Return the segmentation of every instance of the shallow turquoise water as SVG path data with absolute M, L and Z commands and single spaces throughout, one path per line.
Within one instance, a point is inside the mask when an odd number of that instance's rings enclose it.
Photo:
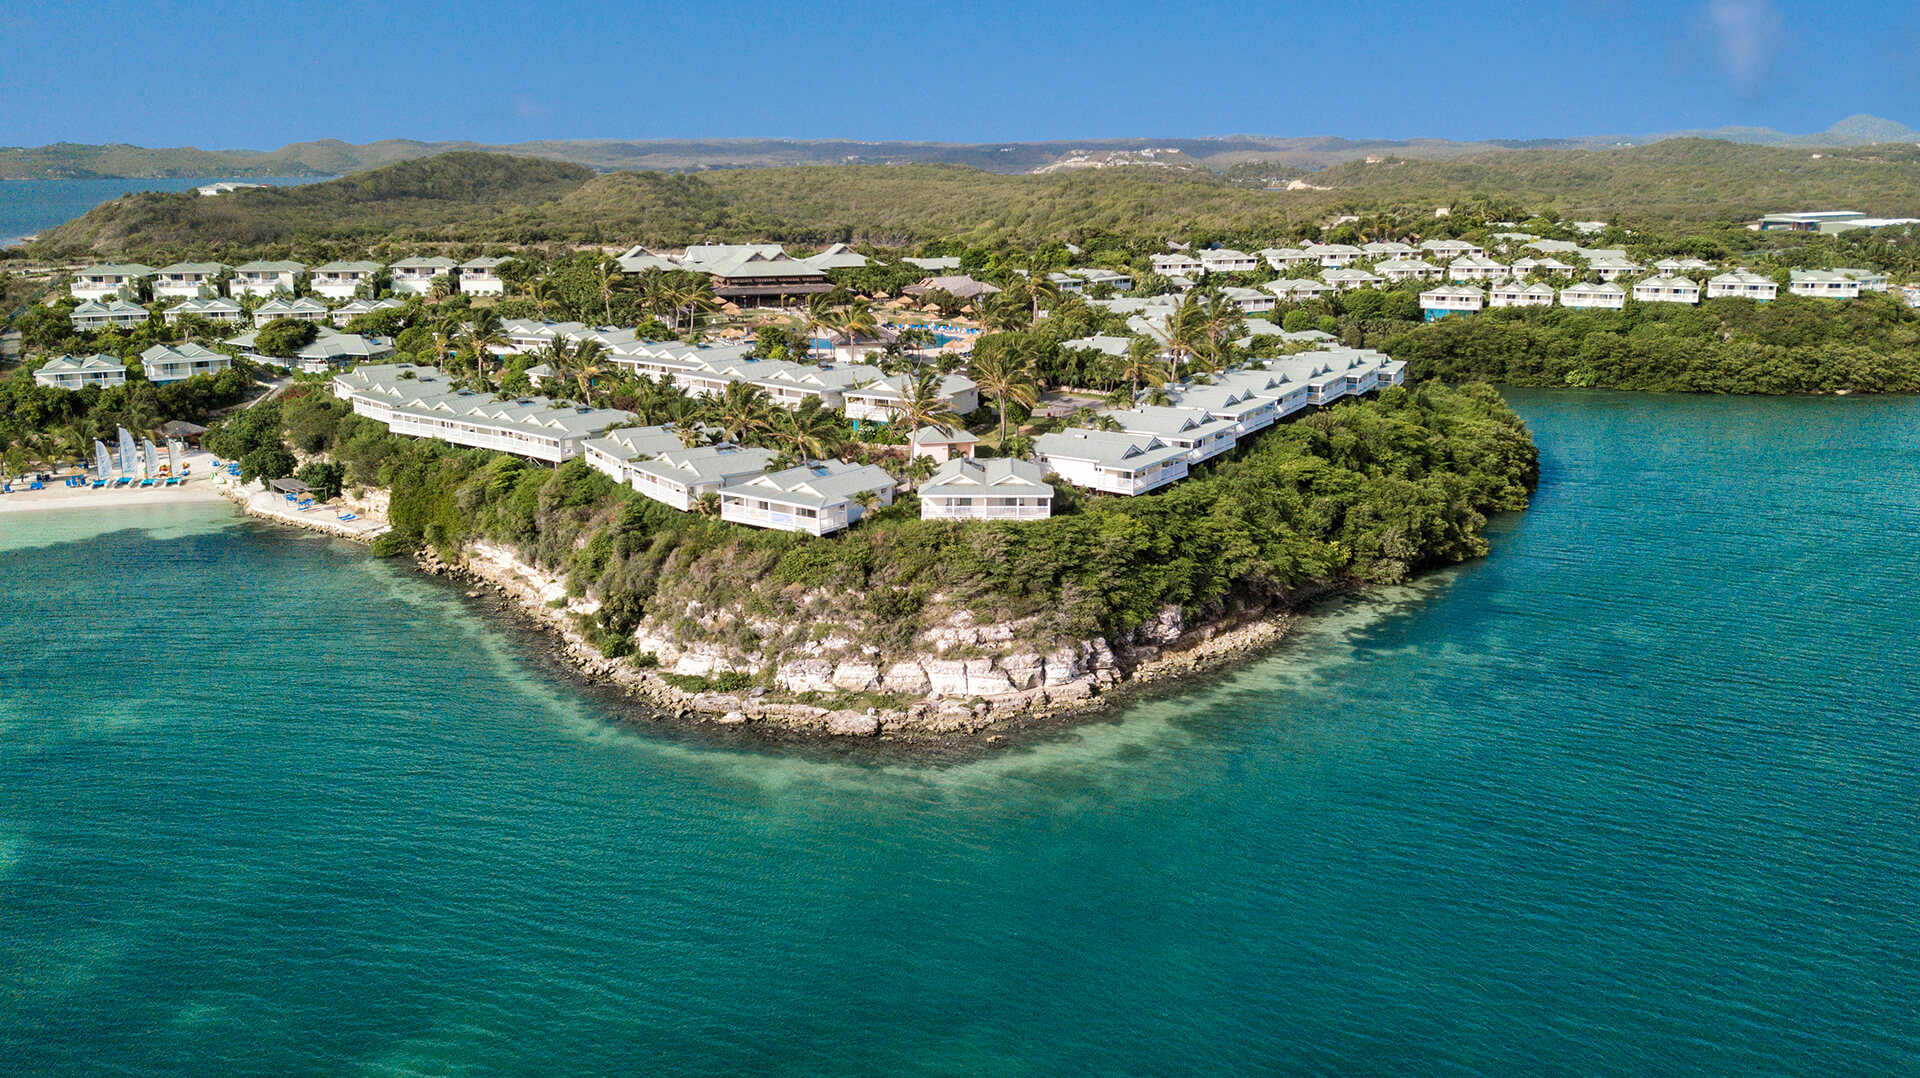
M 0 849 L 0 1072 L 12 1075 L 397 1074 L 1899 1074 L 1920 1071 L 1920 699 L 1913 569 L 1920 554 L 1920 402 L 1514 394 L 1540 439 L 1546 471 L 1534 511 L 1497 525 L 1493 558 L 1318 615 L 1283 651 L 1230 677 L 1010 751 L 924 763 L 864 752 L 755 749 L 621 724 L 455 592 L 330 541 L 235 522 L 223 507 L 153 508 L 121 519 L 0 516 Z

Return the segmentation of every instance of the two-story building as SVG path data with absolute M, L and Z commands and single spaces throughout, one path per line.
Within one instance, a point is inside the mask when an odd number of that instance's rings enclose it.
M 221 276 L 230 270 L 229 266 L 216 262 L 178 262 L 155 270 L 152 286 L 154 298 L 209 298 L 220 294 L 219 284 Z
M 1166 253 L 1152 255 L 1150 261 L 1153 272 L 1165 277 L 1184 277 L 1191 278 L 1205 273 L 1205 267 L 1202 262 L 1184 253 Z
M 329 317 L 333 325 L 338 328 L 345 328 L 356 317 L 381 311 L 401 309 L 406 305 L 400 300 L 389 297 L 377 300 L 365 299 L 355 299 L 332 311 Z
M 135 298 L 141 286 L 152 278 L 156 270 L 141 264 L 123 264 L 105 263 L 91 265 L 75 271 L 69 285 L 69 293 L 81 301 Z
M 1562 307 L 1578 309 L 1602 309 L 1623 310 L 1627 295 L 1626 289 L 1617 283 L 1609 281 L 1597 284 L 1583 283 L 1568 286 L 1560 290 L 1559 301 Z
M 332 300 L 344 300 L 354 298 L 358 289 L 363 285 L 371 287 L 385 268 L 381 264 L 367 261 L 333 261 L 313 268 L 308 285 L 314 293 Z
M 1373 272 L 1388 282 L 1437 279 L 1442 275 L 1442 270 L 1420 258 L 1412 257 L 1386 259 L 1374 264 Z
M 498 275 L 498 269 L 510 260 L 503 257 L 482 256 L 459 264 L 459 289 L 464 295 L 504 295 L 506 282 Z
M 392 290 L 397 295 L 426 295 L 430 293 L 435 279 L 449 276 L 459 265 L 455 260 L 444 256 L 411 256 L 390 265 Z
M 706 494 L 718 494 L 726 485 L 764 474 L 778 455 L 774 451 L 762 448 L 726 444 L 688 448 L 677 445 L 663 449 L 649 457 L 632 459 L 625 466 L 628 483 L 641 494 L 683 511 L 691 510 Z
M 1054 489 L 1044 482 L 1044 471 L 1039 465 L 1012 458 L 973 459 L 959 458 L 944 462 L 918 490 L 922 520 L 1038 520 L 1050 517 Z
M 829 462 L 809 464 L 737 480 L 720 487 L 721 520 L 756 527 L 826 535 L 853 525 L 867 512 L 867 502 L 877 509 L 892 503 L 896 484 L 892 477 L 877 466 Z
M 274 320 L 285 319 L 323 323 L 329 320 L 329 310 L 324 304 L 310 297 L 292 299 L 282 296 L 276 296 L 267 300 L 255 309 L 253 319 L 256 328 L 265 326 Z
M 1859 297 L 1860 283 L 1845 274 L 1828 270 L 1791 270 L 1788 289 L 1794 295 L 1825 299 L 1850 299 Z
M 104 300 L 89 300 L 83 302 L 73 309 L 70 315 L 70 321 L 76 331 L 93 332 L 111 328 L 131 329 L 148 323 L 150 314 L 143 306 L 116 298 Z
M 1151 436 L 1168 446 L 1186 451 L 1188 465 L 1197 464 L 1232 450 L 1237 443 L 1238 427 L 1235 422 L 1214 418 L 1204 410 L 1173 406 L 1141 406 L 1130 410 L 1109 412 L 1108 416 L 1126 434 Z
M 235 323 L 242 321 L 245 317 L 241 305 L 232 299 L 220 297 L 201 299 L 189 299 L 164 310 L 163 317 L 168 325 L 178 325 L 182 319 L 191 316 L 214 322 Z
M 236 298 L 249 295 L 270 296 L 280 292 L 291 296 L 295 291 L 299 275 L 306 271 L 305 264 L 295 261 L 256 260 L 245 263 L 235 268 L 229 287 L 230 294 Z
M 1452 314 L 1478 312 L 1485 306 L 1485 294 L 1476 286 L 1461 284 L 1446 284 L 1423 292 L 1418 296 L 1425 320 L 1430 322 Z
M 216 375 L 228 369 L 232 362 L 229 356 L 190 342 L 184 342 L 172 345 L 154 345 L 140 354 L 146 380 L 159 384 L 175 382 L 198 375 Z
M 1634 283 L 1631 296 L 1637 301 L 1691 304 L 1698 304 L 1701 299 L 1701 285 L 1686 277 L 1656 276 Z
M 911 386 L 912 376 L 903 374 L 880 378 L 861 386 L 845 389 L 840 393 L 846 417 L 855 421 L 889 422 L 899 415 Z M 963 416 L 975 410 L 979 405 L 977 385 L 970 379 L 956 373 L 940 376 L 937 392 L 940 403 L 952 413 Z
M 1472 281 L 1489 281 L 1502 279 L 1510 275 L 1508 267 L 1495 260 L 1482 255 L 1466 254 L 1453 259 L 1448 265 L 1448 273 L 1450 280 L 1457 282 Z
M 1147 493 L 1177 481 L 1188 474 L 1188 450 L 1166 445 L 1154 436 L 1071 428 L 1041 435 L 1036 441 L 1035 462 L 1069 482 L 1091 490 L 1127 496 Z
M 72 390 L 76 390 L 88 385 L 110 387 L 124 384 L 127 373 L 125 364 L 117 358 L 98 353 L 87 356 L 62 356 L 50 360 L 33 373 L 37 384 Z
M 1257 256 L 1229 248 L 1202 250 L 1198 259 L 1204 272 L 1210 273 L 1233 272 L 1252 272 L 1259 267 L 1260 260 Z
M 1742 269 L 1717 275 L 1707 280 L 1706 295 L 1708 299 L 1736 297 L 1753 299 L 1762 303 L 1777 298 L 1778 284 L 1771 278 Z
M 1384 279 L 1378 275 L 1356 267 L 1343 266 L 1324 269 L 1321 275 L 1324 281 L 1338 291 L 1344 292 L 1362 288 L 1377 287 L 1384 283 Z
M 1556 296 L 1554 289 L 1544 282 L 1525 283 L 1519 280 L 1509 280 L 1493 285 L 1489 291 L 1488 307 L 1553 306 Z

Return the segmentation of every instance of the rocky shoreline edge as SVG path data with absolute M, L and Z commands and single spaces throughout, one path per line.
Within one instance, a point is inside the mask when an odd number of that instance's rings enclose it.
M 643 704 L 666 720 L 764 731 L 770 734 L 901 740 L 995 741 L 1018 725 L 1096 713 L 1183 678 L 1247 661 L 1282 641 L 1307 606 L 1348 589 L 1345 585 L 1321 586 L 1263 606 L 1221 610 L 1189 624 L 1173 609 L 1116 648 L 1101 638 L 1085 642 L 1063 672 L 1042 661 L 1031 671 L 1019 671 L 1027 687 L 1016 687 L 995 659 L 922 660 L 922 666 L 952 665 L 950 676 L 961 683 L 987 675 L 1012 691 L 961 697 L 931 691 L 905 708 L 838 708 L 776 698 L 768 689 L 685 691 L 655 671 L 602 655 L 574 623 L 575 614 L 592 610 L 591 602 L 566 598 L 564 582 L 492 544 L 473 543 L 453 562 L 428 549 L 412 559 L 418 571 L 463 585 L 470 600 L 491 594 L 553 640 L 556 657 L 590 686 L 612 689 Z M 369 545 L 372 534 L 350 534 L 327 523 L 258 511 L 240 489 L 224 493 L 247 515 Z M 358 509 L 375 512 L 385 507 L 363 503 Z

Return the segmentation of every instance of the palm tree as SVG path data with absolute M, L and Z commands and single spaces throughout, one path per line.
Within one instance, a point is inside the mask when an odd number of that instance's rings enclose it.
M 984 293 L 973 300 L 976 316 L 986 328 L 1001 332 L 1013 332 L 1024 328 L 1029 320 L 1025 305 L 1018 302 L 1017 298 L 1005 298 L 1005 293 L 993 294 Z
M 1006 409 L 1009 401 L 1031 408 L 1037 404 L 1039 391 L 1026 364 L 1020 358 L 1001 350 L 996 350 L 985 355 L 977 356 L 969 363 L 968 374 L 981 391 L 994 398 L 998 407 L 1000 444 L 1004 445 L 1007 437 L 1006 424 Z
M 1141 383 L 1145 382 L 1150 387 L 1164 384 L 1166 371 L 1158 356 L 1158 348 L 1150 338 L 1137 337 L 1130 343 L 1127 355 L 1121 362 L 1119 376 L 1128 379 L 1130 386 L 1129 401 L 1138 401 Z
M 593 271 L 593 278 L 596 289 L 603 301 L 603 314 L 608 325 L 612 321 L 610 308 L 612 296 L 622 289 L 625 283 L 623 273 L 617 260 L 607 258 L 597 262 Z
M 826 458 L 832 452 L 838 439 L 838 429 L 833 413 L 821 405 L 818 397 L 808 397 L 795 409 L 774 408 L 768 419 L 767 429 L 772 436 L 781 442 L 792 446 L 794 457 L 801 461 Z
M 1027 273 L 1023 276 L 1016 274 L 1009 282 L 1006 293 L 1010 296 L 1016 295 L 1030 304 L 1032 321 L 1038 321 L 1042 307 L 1058 296 L 1058 291 L 1046 275 L 1046 271 L 1036 255 L 1028 259 Z
M 491 388 L 487 368 L 491 351 L 506 344 L 500 333 L 500 319 L 492 314 L 482 313 L 475 316 L 465 335 L 466 342 L 473 353 L 479 385 L 482 390 Z
M 877 335 L 878 330 L 876 317 L 867 301 L 863 299 L 856 299 L 836 315 L 834 326 L 842 335 L 849 350 L 850 356 L 856 338 L 862 336 L 872 337 Z
M 960 416 L 953 410 L 951 400 L 941 393 L 942 376 L 935 372 L 919 372 L 901 379 L 902 400 L 897 407 L 895 418 L 909 438 L 923 428 L 931 426 L 940 428 L 945 434 L 960 426 Z
M 717 418 L 731 440 L 740 441 L 746 434 L 763 429 L 767 421 L 770 405 L 765 393 L 759 387 L 743 382 L 730 382 L 725 387 L 717 403 Z
M 591 392 L 594 377 L 602 373 L 600 361 L 607 353 L 605 345 L 600 340 L 586 339 L 574 343 L 569 351 L 568 366 L 577 382 L 582 404 L 592 405 Z
M 812 343 L 818 334 L 830 333 L 838 327 L 837 314 L 826 293 L 810 296 L 801 314 L 801 331 L 808 341 L 808 358 L 812 356 Z

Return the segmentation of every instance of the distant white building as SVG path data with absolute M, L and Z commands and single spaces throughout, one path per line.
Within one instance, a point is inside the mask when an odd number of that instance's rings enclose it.
M 1778 286 L 1773 279 L 1742 269 L 1718 275 L 1707 280 L 1706 294 L 1707 298 L 1743 297 L 1763 302 L 1777 298 Z
M 461 293 L 472 295 L 504 295 L 505 282 L 497 273 L 498 268 L 510 260 L 502 257 L 479 257 L 459 264 L 458 288 Z
M 142 283 L 150 279 L 156 271 L 152 268 L 141 264 L 120 264 L 107 263 L 87 266 L 74 272 L 69 287 L 70 295 L 79 300 L 103 300 L 113 298 L 132 298 Z
M 1290 278 L 1270 282 L 1262 287 L 1271 292 L 1280 300 L 1291 302 L 1304 302 L 1328 297 L 1336 291 L 1335 286 L 1322 281 L 1306 278 Z
M 1633 284 L 1632 294 L 1635 301 L 1692 304 L 1700 303 L 1702 287 L 1688 277 L 1656 276 Z
M 256 328 L 264 327 L 271 322 L 280 319 L 289 319 L 319 323 L 326 322 L 329 317 L 329 310 L 324 304 L 310 297 L 291 299 L 283 297 L 273 297 L 254 309 L 253 320 Z
M 1377 287 L 1384 283 L 1384 278 L 1360 268 L 1342 266 L 1327 269 L 1322 272 L 1322 278 L 1337 290 L 1343 292 L 1362 288 Z
M 1170 406 L 1142 406 L 1131 410 L 1110 412 L 1108 416 L 1127 434 L 1151 436 L 1166 445 L 1186 451 L 1188 464 L 1197 464 L 1233 449 L 1237 445 L 1238 426 L 1235 422 L 1213 418 L 1208 412 L 1200 409 Z
M 268 296 L 281 292 L 291 295 L 295 289 L 298 277 L 307 267 L 298 261 L 261 261 L 247 262 L 235 268 L 233 277 L 229 283 L 230 294 L 236 298 L 249 295 Z
M 452 259 L 442 256 L 412 256 L 391 265 L 392 289 L 396 295 L 425 295 L 430 293 L 434 279 L 451 274 L 460 265 Z
M 104 301 L 90 300 L 81 303 L 70 313 L 70 322 L 77 331 L 94 332 L 110 328 L 128 329 L 147 324 L 150 314 L 143 306 L 113 297 Z
M 1231 249 L 1222 248 L 1202 251 L 1199 260 L 1204 271 L 1209 273 L 1222 272 L 1251 272 L 1258 268 L 1260 259 L 1254 255 Z
M 1537 258 L 1524 257 L 1515 261 L 1510 268 L 1515 277 L 1563 275 L 1571 277 L 1577 275 L 1578 271 L 1575 266 L 1550 256 Z
M 440 371 L 410 364 L 362 365 L 333 376 L 334 396 L 350 402 L 355 413 L 387 425 L 392 434 L 438 438 L 455 445 L 499 450 L 555 464 L 581 454 L 584 440 L 633 421 L 632 413 L 559 404 L 542 397 L 507 398 L 455 389 Z
M 1712 265 L 1698 258 L 1688 257 L 1686 258 L 1666 258 L 1655 262 L 1652 268 L 1658 276 L 1676 276 L 1711 272 Z
M 1276 296 L 1260 289 L 1232 286 L 1220 288 L 1220 295 L 1230 302 L 1242 312 L 1248 314 L 1270 312 L 1276 308 Z
M 1516 280 L 1509 280 L 1493 285 L 1489 291 L 1488 307 L 1552 306 L 1557 298 L 1554 289 L 1543 282 L 1527 283 Z
M 1037 464 L 1010 458 L 979 460 L 961 458 L 947 461 L 918 489 L 922 520 L 1036 520 L 1049 518 L 1055 490 L 1044 482 L 1044 470 Z
M 202 299 L 189 299 L 165 310 L 162 316 L 168 325 L 177 325 L 184 317 L 193 316 L 216 322 L 236 323 L 243 320 L 244 314 L 241 305 L 234 300 L 222 297 Z
M 705 494 L 717 494 L 724 485 L 766 472 L 777 455 L 771 450 L 730 444 L 687 448 L 680 445 L 678 437 L 662 428 L 627 428 L 586 442 L 586 459 L 601 470 L 608 471 L 596 458 L 604 461 L 610 447 L 627 450 L 616 477 L 645 496 L 682 511 L 689 511 Z
M 1420 258 L 1408 257 L 1387 259 L 1374 264 L 1373 272 L 1388 282 L 1437 279 L 1441 277 L 1442 270 Z
M 1109 493 L 1131 496 L 1146 493 L 1186 477 L 1188 469 L 1188 450 L 1169 446 L 1152 436 L 1069 428 L 1062 431 L 1043 434 L 1036 441 L 1036 463 L 1078 486 Z
M 333 261 L 314 268 L 311 274 L 309 285 L 314 292 L 329 299 L 343 300 L 354 298 L 357 289 L 364 284 L 371 284 L 384 267 L 378 263 L 363 261 Z
M 896 484 L 892 477 L 876 466 L 830 462 L 805 465 L 741 479 L 720 487 L 721 520 L 756 527 L 824 535 L 849 527 L 866 513 L 863 495 L 870 495 L 875 508 L 891 505 Z
M 1399 260 L 1414 259 L 1418 254 L 1417 249 L 1409 245 L 1394 241 L 1377 241 L 1359 245 L 1363 255 L 1369 259 Z
M 1623 309 L 1627 294 L 1622 286 L 1612 281 L 1598 284 L 1585 283 L 1568 286 L 1560 291 L 1559 300 L 1562 307 L 1580 309 L 1605 309 L 1618 310 Z
M 1365 259 L 1364 252 L 1352 245 L 1333 243 L 1302 244 L 1302 248 L 1323 268 L 1334 268 L 1350 266 Z
M 1508 267 L 1497 261 L 1483 255 L 1467 254 L 1453 259 L 1447 268 L 1450 280 L 1457 282 L 1501 279 L 1509 275 Z
M 1606 256 L 1588 258 L 1588 269 L 1602 280 L 1608 282 L 1640 272 L 1643 268 L 1627 259 Z
M 406 305 L 401 301 L 390 297 L 377 300 L 355 299 L 332 311 L 330 317 L 332 324 L 338 328 L 344 328 L 356 317 L 385 310 L 401 309 Z
M 1461 257 L 1476 256 L 1484 256 L 1485 252 L 1483 248 L 1466 241 L 1454 239 L 1437 239 L 1423 241 L 1419 245 L 1421 251 L 1434 258 L 1450 262 Z
M 1447 284 L 1422 292 L 1418 298 L 1426 321 L 1433 321 L 1451 314 L 1476 312 L 1482 310 L 1485 304 L 1485 294 L 1477 287 L 1461 284 Z
M 1273 269 L 1283 271 L 1296 264 L 1317 262 L 1316 258 L 1307 251 L 1296 248 L 1268 248 L 1257 252 Z
M 1889 278 L 1885 274 L 1870 270 L 1858 268 L 1837 268 L 1832 271 L 1852 279 L 1859 283 L 1861 292 L 1874 291 L 1887 292 L 1889 285 Z
M 140 354 L 146 380 L 159 384 L 175 382 L 198 375 L 216 375 L 228 369 L 232 362 L 229 356 L 189 342 L 173 345 L 155 345 Z
M 107 387 L 125 384 L 127 371 L 124 363 L 113 357 L 98 353 L 84 357 L 63 356 L 50 360 L 34 372 L 35 383 L 75 391 L 88 385 Z
M 1150 261 L 1154 272 L 1166 277 L 1183 276 L 1188 278 L 1205 273 L 1205 268 L 1201 262 L 1183 253 L 1154 254 Z
M 231 268 L 219 262 L 196 263 L 178 262 L 161 268 L 154 273 L 152 289 L 155 298 L 208 298 L 219 294 L 219 278 Z

